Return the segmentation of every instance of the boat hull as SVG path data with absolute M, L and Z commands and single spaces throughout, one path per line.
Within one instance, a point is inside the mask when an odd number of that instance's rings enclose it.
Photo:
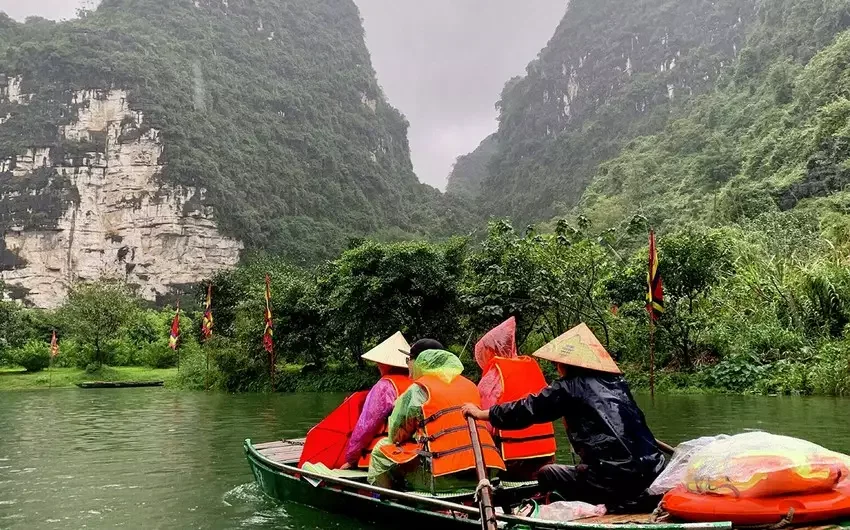
M 256 483 L 265 495 L 278 501 L 298 503 L 329 512 L 350 515 L 371 523 L 386 523 L 387 528 L 403 525 L 414 528 L 438 528 L 442 530 L 458 530 L 480 528 L 478 509 L 474 507 L 471 494 L 456 496 L 451 499 L 437 499 L 410 492 L 388 490 L 345 479 L 323 475 L 297 468 L 296 464 L 300 453 L 295 440 L 259 444 L 262 448 L 255 447 L 249 439 L 244 441 L 244 449 Z M 606 522 L 595 522 L 591 520 L 564 522 L 535 520 L 500 514 L 500 527 L 515 530 L 567 529 L 572 530 L 731 530 L 731 524 L 727 522 L 699 523 L 648 523 L 645 515 L 644 522 L 637 522 L 630 516 L 615 517 L 616 523 L 609 517 Z M 536 484 L 499 490 L 500 501 L 509 505 L 536 494 Z
M 335 488 L 313 486 L 310 482 L 294 475 L 264 458 L 252 448 L 250 441 L 246 440 L 244 448 L 256 483 L 266 496 L 284 502 L 293 502 L 333 513 L 338 513 L 355 517 L 369 523 L 384 523 L 397 525 L 401 521 L 409 521 L 412 516 L 419 522 L 438 525 L 441 530 L 467 530 L 481 527 L 478 521 L 435 512 L 418 507 L 374 498 L 367 495 Z

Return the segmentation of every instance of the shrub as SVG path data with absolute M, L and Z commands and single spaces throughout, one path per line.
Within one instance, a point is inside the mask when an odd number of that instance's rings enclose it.
M 154 368 L 167 368 L 176 366 L 177 362 L 177 352 L 173 350 L 169 347 L 167 338 L 143 345 L 139 354 L 139 360 L 145 365 Z
M 36 340 L 31 340 L 23 346 L 12 351 L 10 355 L 10 360 L 14 363 L 24 368 L 29 372 L 37 372 L 49 367 L 50 359 L 49 345 L 44 342 Z
M 177 381 L 180 387 L 193 390 L 198 390 L 223 388 L 223 379 L 221 373 L 214 362 L 210 361 L 208 371 L 206 359 L 207 351 L 206 347 L 202 348 L 195 343 L 192 347 L 182 349 L 180 355 Z

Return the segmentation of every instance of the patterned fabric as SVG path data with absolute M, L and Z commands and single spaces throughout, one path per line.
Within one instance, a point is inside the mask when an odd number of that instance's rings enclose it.
M 652 320 L 654 321 L 658 319 L 664 311 L 663 292 L 662 280 L 658 272 L 658 258 L 654 233 L 651 229 L 649 236 L 649 265 L 647 278 L 648 288 L 646 299 L 646 308 L 649 313 Z

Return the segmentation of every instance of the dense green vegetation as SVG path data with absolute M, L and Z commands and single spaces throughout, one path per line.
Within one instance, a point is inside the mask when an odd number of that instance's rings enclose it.
M 637 217 L 596 237 L 590 221 L 582 216 L 574 226 L 561 219 L 547 232 L 517 231 L 506 221 L 492 222 L 484 242 L 455 239 L 442 243 L 356 241 L 335 260 L 311 269 L 299 269 L 279 258 L 259 257 L 213 278 L 214 338 L 199 345 L 198 316 L 204 293 L 198 290 L 196 304 L 184 299 L 181 328 L 179 384 L 191 388 L 213 387 L 234 391 L 265 390 L 270 386 L 269 356 L 262 347 L 264 275 L 271 276 L 277 367 L 276 390 L 354 390 L 369 385 L 376 376 L 375 369 L 363 366 L 359 357 L 365 350 L 399 329 L 410 339 L 435 336 L 460 353 L 470 375 L 478 374 L 469 352 L 480 335 L 510 315 L 517 316 L 520 348 L 529 353 L 579 322 L 587 322 L 624 367 L 635 386 L 647 385 L 648 361 L 647 315 L 644 309 L 647 255 L 645 218 Z M 822 234 L 814 214 L 796 211 L 772 213 L 715 230 L 693 225 L 659 237 L 660 272 L 665 286 L 666 311 L 658 323 L 657 350 L 660 389 L 667 390 L 850 395 L 850 270 L 844 261 L 849 246 L 839 246 Z M 21 366 L 29 355 L 46 359 L 51 330 L 57 328 L 62 338 L 59 365 L 86 367 L 93 372 L 105 365 L 175 366 L 177 359 L 166 343 L 173 310 L 144 309 L 120 284 L 78 285 L 64 306 L 51 313 L 2 304 L 2 359 Z M 101 306 L 109 319 L 89 310 Z
M 587 322 L 619 360 L 636 386 L 648 384 L 647 316 L 644 310 L 648 227 L 657 228 L 667 309 L 657 329 L 658 383 L 663 390 L 850 395 L 850 78 L 850 0 L 572 1 L 564 21 L 525 77 L 509 81 L 501 97 L 499 132 L 456 164 L 447 199 L 417 184 L 409 166 L 403 118 L 384 102 L 375 82 L 352 4 L 298 0 L 281 11 L 233 0 L 226 9 L 209 0 L 196 7 L 187 0 L 153 10 L 153 0 L 106 0 L 96 12 L 62 25 L 35 20 L 23 25 L 0 19 L 0 70 L 22 75 L 35 95 L 31 106 L 0 109 L 13 115 L 0 130 L 0 153 L 55 140 L 56 104 L 74 87 L 129 86 L 132 101 L 166 137 L 167 180 L 207 187 L 225 230 L 247 241 L 250 251 L 241 266 L 213 277 L 214 337 L 202 345 L 197 338 L 202 288 L 182 320 L 179 385 L 241 391 L 270 390 L 269 357 L 262 347 L 264 275 L 271 274 L 278 374 L 274 390 L 355 390 L 375 380 L 375 369 L 361 365 L 360 354 L 398 329 L 410 340 L 433 335 L 459 352 L 471 374 L 477 371 L 468 353 L 478 336 L 510 315 L 518 317 L 520 349 L 529 353 L 579 322 Z M 166 346 L 173 309 L 149 310 L 122 284 L 77 285 L 61 309 L 49 313 L 0 303 L 0 361 L 36 372 L 45 366 L 50 333 L 57 328 L 63 341 L 59 364 L 96 371 L 119 365 L 175 366 L 178 357 Z M 467 201 L 467 211 L 499 212 L 521 222 L 545 222 L 518 231 L 509 221 L 491 221 L 484 239 L 389 242 L 419 234 L 457 234 L 468 221 L 443 200 Z M 65 183 L 34 174 L 56 188 L 44 191 L 50 210 L 72 196 Z M 60 153 L 83 147 L 61 144 Z
M 300 264 L 335 256 L 349 236 L 369 234 L 395 239 L 418 234 L 444 235 L 457 230 L 465 211 L 415 179 L 409 156 L 406 119 L 386 102 L 374 76 L 357 8 L 351 0 L 229 0 L 104 0 L 95 11 L 84 12 L 79 19 L 58 23 L 35 18 L 19 25 L 0 12 L 0 87 L 11 78 L 22 75 L 22 91 L 33 95 L 27 105 L 0 101 L 0 116 L 10 118 L 0 126 L 0 158 L 22 153 L 31 146 L 51 147 L 54 163 L 73 153 L 104 150 L 105 140 L 96 136 L 82 145 L 61 139 L 58 126 L 75 118 L 72 90 L 122 88 L 128 90 L 130 107 L 145 112 L 144 128 L 161 129 L 165 147 L 163 178 L 172 183 L 207 188 L 206 201 L 213 206 L 222 231 L 245 242 L 247 247 L 283 255 Z M 51 190 L 33 178 L 9 183 L 0 175 L 2 193 L 35 188 L 40 211 L 55 221 L 70 193 L 53 173 Z M 22 223 L 33 210 L 23 207 L 5 211 L 5 225 Z M 132 141 L 140 131 L 122 136 L 121 141 Z
M 752 36 L 751 45 L 743 51 L 733 75 L 713 93 L 694 99 L 679 110 L 668 126 L 657 135 L 635 139 L 617 158 L 605 163 L 584 197 L 581 210 L 601 224 L 638 211 L 654 223 L 671 225 L 692 219 L 715 225 L 756 217 L 766 212 L 796 208 L 817 213 L 824 229 L 841 241 L 848 237 L 847 195 L 844 190 L 850 181 L 847 170 L 850 108 L 847 79 L 850 53 L 850 33 L 840 33 L 833 39 L 834 31 L 850 23 L 850 2 L 835 2 L 822 5 L 813 1 L 789 3 L 773 2 L 775 10 L 764 14 L 760 31 Z M 801 32 L 812 31 L 801 44 Z
M 726 2 L 590 2 L 572 1 L 566 16 L 540 57 L 529 65 L 527 76 L 508 81 L 499 104 L 501 110 L 496 153 L 488 158 L 480 201 L 485 211 L 497 211 L 524 222 L 546 220 L 555 214 L 586 215 L 600 229 L 612 227 L 638 213 L 660 229 L 695 220 L 710 226 L 721 226 L 768 211 L 798 208 L 816 212 L 826 231 L 846 232 L 847 173 L 847 61 L 850 38 L 843 31 L 850 27 L 850 1 L 731 0 Z M 459 163 L 449 190 L 464 189 L 482 177 Z M 484 148 L 459 160 L 480 160 Z
M 711 2 L 700 0 L 634 2 L 626 0 L 573 0 L 550 42 L 528 66 L 525 76 L 508 80 L 498 101 L 499 125 L 495 140 L 498 146 L 488 164 L 480 199 L 485 211 L 508 215 L 520 222 L 538 221 L 569 212 L 597 171 L 599 164 L 617 155 L 631 139 L 663 129 L 671 110 L 691 95 L 711 91 L 717 81 L 728 74 L 752 24 L 758 4 L 772 4 L 772 0 L 726 0 Z M 464 180 L 470 172 L 456 171 L 449 180 Z M 464 188 L 460 181 L 448 189 Z M 478 151 L 490 148 L 483 144 Z

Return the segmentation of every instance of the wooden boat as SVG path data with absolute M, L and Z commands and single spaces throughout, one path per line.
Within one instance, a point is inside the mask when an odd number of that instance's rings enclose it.
M 75 384 L 79 387 L 88 389 L 95 388 L 120 388 L 143 387 L 160 387 L 164 385 L 164 381 L 124 381 L 120 382 L 104 381 L 86 381 L 77 383 Z
M 244 442 L 245 452 L 256 482 L 265 495 L 277 500 L 302 504 L 331 512 L 353 515 L 373 523 L 382 522 L 397 526 L 401 522 L 419 528 L 431 527 L 443 530 L 470 530 L 481 527 L 478 508 L 474 505 L 473 492 L 436 496 L 423 493 L 394 491 L 368 485 L 363 478 L 343 478 L 296 468 L 303 446 L 303 439 L 285 440 L 255 444 L 249 439 Z M 545 521 L 509 515 L 499 515 L 500 528 L 537 530 L 548 529 L 597 530 L 727 530 L 732 528 L 731 523 L 651 523 L 651 514 L 611 515 L 570 522 Z M 536 483 L 505 484 L 496 493 L 496 505 L 507 506 L 517 503 L 538 493 Z

